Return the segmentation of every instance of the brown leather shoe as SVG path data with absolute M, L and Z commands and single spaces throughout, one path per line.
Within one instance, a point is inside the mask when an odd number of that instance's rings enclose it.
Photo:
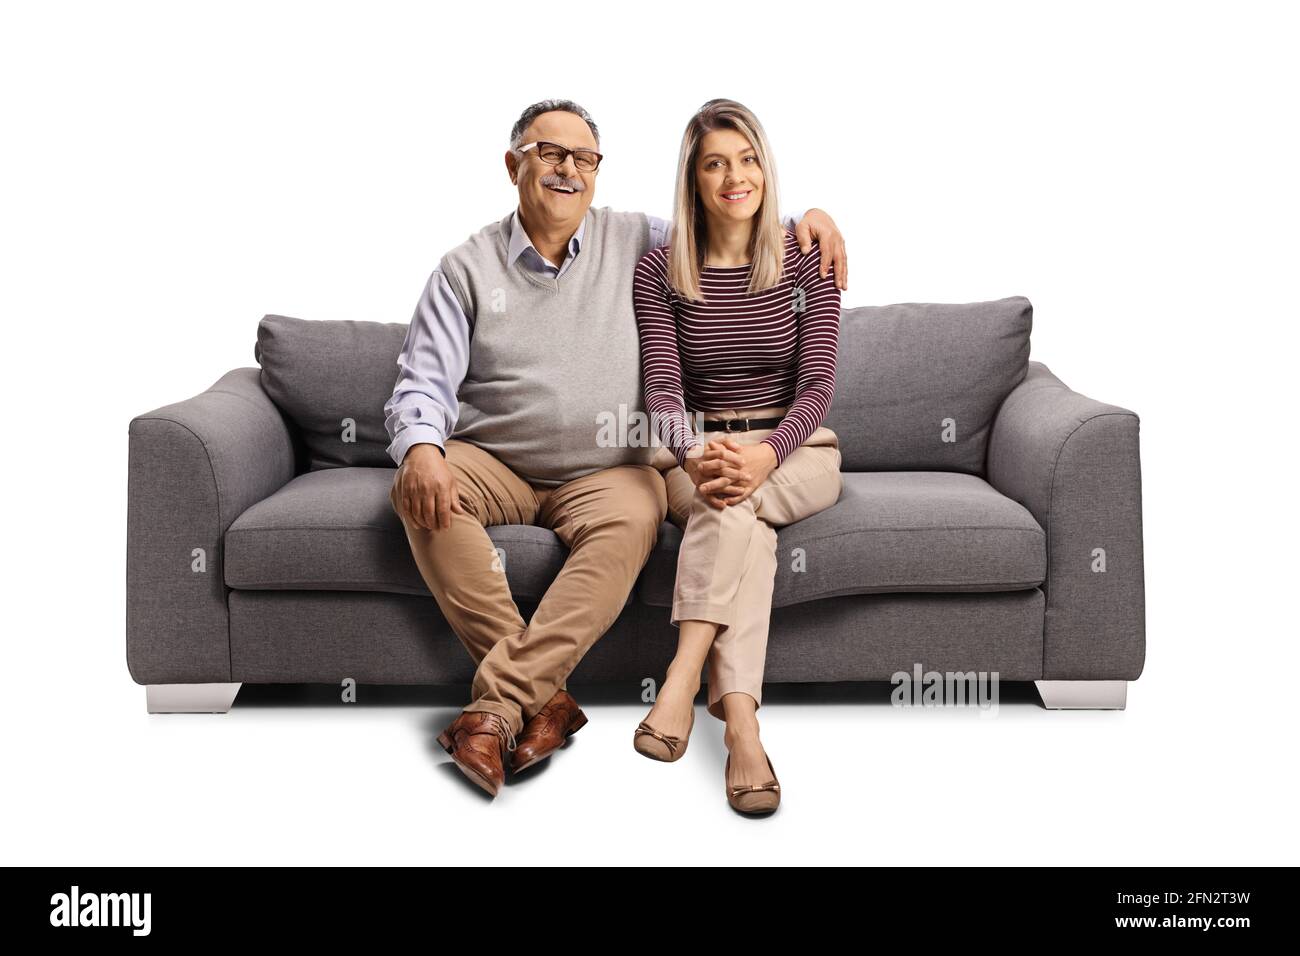
M 495 797 L 504 782 L 506 753 L 515 749 L 515 739 L 504 719 L 494 713 L 478 711 L 467 711 L 460 714 L 437 738 L 438 742 L 452 757 L 454 761 L 470 780 Z
M 561 689 L 525 724 L 511 759 L 512 772 L 519 772 L 543 760 L 564 744 L 567 738 L 584 726 L 588 719 L 575 701 L 565 690 Z

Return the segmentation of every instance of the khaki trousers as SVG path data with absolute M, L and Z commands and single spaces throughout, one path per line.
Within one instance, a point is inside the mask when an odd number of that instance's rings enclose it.
M 666 513 L 665 485 L 658 470 L 648 465 L 624 465 L 595 472 L 554 488 L 531 486 L 490 453 L 468 442 L 452 439 L 445 443 L 446 460 L 456 478 L 463 514 L 452 513 L 449 530 L 426 531 L 404 519 L 407 537 L 421 574 L 450 625 L 477 664 L 468 711 L 487 711 L 503 717 L 515 735 L 562 687 L 585 653 L 617 618 L 653 546 Z M 510 593 L 502 562 L 484 528 L 502 524 L 531 524 L 551 529 L 570 550 L 562 569 L 547 590 L 530 621 L 525 623 Z
M 789 455 L 745 501 L 720 510 L 708 504 L 684 471 L 664 448 L 653 461 L 663 472 L 667 488 L 670 521 L 685 529 L 678 560 L 672 615 L 674 626 L 685 620 L 700 620 L 720 625 L 708 657 L 708 712 L 724 720 L 721 698 L 731 692 L 748 693 L 760 707 L 776 561 L 776 529 L 834 505 L 842 492 L 841 457 L 836 434 L 823 425 Z M 702 444 L 728 435 L 743 445 L 756 444 L 775 430 L 760 429 L 742 432 L 695 431 Z M 703 413 L 709 419 L 776 417 L 789 411 L 784 406 Z

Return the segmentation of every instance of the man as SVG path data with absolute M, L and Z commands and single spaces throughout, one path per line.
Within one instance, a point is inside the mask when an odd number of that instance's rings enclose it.
M 600 422 L 642 410 L 639 343 L 630 289 L 635 265 L 644 252 L 668 241 L 670 223 L 640 214 L 590 209 L 601 159 L 597 126 L 579 105 L 561 99 L 528 106 L 514 126 L 504 164 L 519 194 L 517 209 L 446 254 L 432 274 L 412 321 L 398 362 L 400 375 L 385 409 L 391 456 L 399 466 L 391 494 L 419 569 L 448 622 L 477 663 L 471 701 L 437 739 L 467 776 L 494 797 L 503 783 L 507 762 L 515 773 L 547 757 L 587 720 L 564 686 L 569 674 L 620 613 L 666 516 L 666 491 L 650 443 L 600 439 Z M 519 614 L 486 526 L 513 523 L 550 527 L 570 553 L 528 623 Z M 833 260 L 836 277 L 846 274 L 842 239 L 828 215 L 811 209 L 796 227 L 804 250 L 815 237 L 823 250 L 822 275 Z

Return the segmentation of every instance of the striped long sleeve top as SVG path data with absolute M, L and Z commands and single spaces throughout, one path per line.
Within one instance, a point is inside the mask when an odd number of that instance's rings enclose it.
M 826 278 L 819 277 L 820 252 L 816 240 L 808 254 L 801 253 L 793 232 L 785 231 L 784 277 L 776 286 L 753 295 L 747 292 L 751 266 L 701 268 L 702 303 L 681 299 L 668 282 L 668 245 L 651 250 L 640 259 L 635 269 L 633 297 L 641 347 L 646 409 L 661 441 L 672 450 L 680 465 L 701 442 L 695 437 L 687 410 L 702 412 L 786 405 L 790 410 L 772 434 L 762 440 L 773 447 L 778 465 L 819 427 L 829 410 L 835 387 L 841 292 L 835 287 L 833 267 Z

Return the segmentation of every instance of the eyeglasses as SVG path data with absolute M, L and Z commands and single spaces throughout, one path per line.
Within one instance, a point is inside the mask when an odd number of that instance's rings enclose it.
M 580 171 L 589 172 L 597 169 L 603 157 L 601 153 L 587 149 L 569 149 L 558 144 L 544 141 L 538 141 L 519 148 L 520 153 L 536 148 L 539 159 L 549 165 L 556 166 L 563 162 L 568 156 L 572 155 L 575 167 Z

